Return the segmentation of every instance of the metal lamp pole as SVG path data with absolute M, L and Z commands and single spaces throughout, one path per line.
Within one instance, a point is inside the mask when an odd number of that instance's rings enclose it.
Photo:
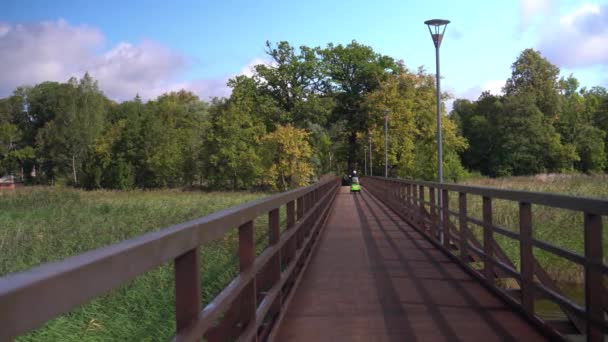
M 437 151 L 438 155 L 437 164 L 438 182 L 443 184 L 443 169 L 442 164 L 443 156 L 441 122 L 441 103 L 440 80 L 440 63 L 439 52 L 443 36 L 446 28 L 450 21 L 441 19 L 426 20 L 425 23 L 428 27 L 430 33 L 435 47 L 436 53 L 436 94 L 437 128 Z M 441 221 L 443 216 L 441 215 L 443 208 L 442 191 L 438 189 L 438 196 L 439 215 Z M 443 221 L 440 228 L 440 237 L 442 244 L 444 239 L 443 232 Z

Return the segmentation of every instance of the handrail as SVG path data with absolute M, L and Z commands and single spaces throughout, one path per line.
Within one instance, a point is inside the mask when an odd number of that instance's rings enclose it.
M 0 278 L 0 341 L 8 340 L 34 329 L 54 318 L 172 260 L 175 264 L 177 337 L 195 325 L 199 320 L 208 316 L 209 307 L 201 312 L 199 247 L 210 241 L 223 237 L 229 230 L 239 227 L 239 253 L 241 272 L 228 288 L 235 292 L 223 295 L 223 308 L 232 307 L 230 302 L 240 296 L 248 297 L 252 303 L 253 316 L 255 322 L 255 304 L 260 293 L 246 293 L 262 268 L 272 264 L 274 273 L 273 286 L 283 276 L 287 276 L 286 271 L 296 272 L 301 270 L 288 266 L 281 275 L 282 262 L 297 263 L 302 248 L 315 241 L 306 238 L 321 227 L 336 193 L 339 178 L 331 177 L 310 186 L 275 195 L 223 210 L 213 214 L 105 247 Z M 269 214 L 269 248 L 256 259 L 253 237 L 253 221 L 262 214 Z M 287 206 L 287 230 L 282 235 L 279 231 L 279 207 Z M 212 310 L 214 318 L 221 314 L 220 310 Z
M 603 262 L 602 216 L 608 215 L 608 200 L 543 193 L 500 189 L 442 183 L 375 177 L 363 177 L 362 182 L 364 187 L 387 205 L 446 253 L 451 256 L 471 273 L 533 321 L 560 337 L 561 331 L 555 330 L 555 326 L 535 315 L 534 300 L 540 294 L 559 305 L 578 332 L 585 335 L 588 341 L 603 341 L 604 332 L 608 330 L 608 325 L 604 318 L 608 296 L 604 287 L 604 274 L 608 274 L 608 268 Z M 532 237 L 532 204 L 581 212 L 584 216 L 584 256 Z M 533 248 L 537 248 L 582 266 L 584 270 L 585 290 L 585 304 L 582 308 L 563 295 L 554 281 L 534 257 Z M 519 204 L 519 231 L 514 231 L 495 225 L 492 215 L 492 204 L 494 199 L 508 200 Z M 520 270 L 517 269 L 496 241 L 493 233 L 498 233 L 505 237 L 519 242 Z M 515 278 L 520 287 L 520 298 L 514 298 L 508 291 L 497 286 L 495 279 L 502 276 Z M 469 216 L 467 208 L 467 195 L 479 195 L 482 200 L 482 219 Z M 471 223 L 481 227 L 483 243 L 472 232 L 469 227 Z M 458 208 L 450 208 L 450 192 L 456 192 Z M 483 270 L 477 270 L 469 265 L 470 260 L 483 262 Z M 441 206 L 435 195 L 437 191 L 442 191 L 443 202 Z M 458 217 L 458 225 L 451 223 L 450 216 Z M 427 191 L 430 199 L 424 199 Z
M 464 193 L 500 199 L 524 202 L 552 207 L 577 211 L 583 211 L 591 214 L 602 215 L 608 215 L 608 200 L 549 193 L 535 192 L 519 190 L 512 190 L 487 187 L 454 184 L 452 183 L 441 183 L 425 181 L 410 180 L 379 177 L 375 176 L 371 178 L 405 184 L 417 185 L 441 189 L 456 192 L 464 192 Z

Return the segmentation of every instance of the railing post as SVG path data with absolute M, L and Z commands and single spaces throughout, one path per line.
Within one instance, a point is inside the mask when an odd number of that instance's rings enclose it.
M 494 285 L 493 249 L 492 206 L 492 199 L 489 197 L 483 196 L 483 220 L 484 224 L 483 229 L 483 237 L 484 245 L 483 243 L 484 253 L 484 275 L 487 281 Z
M 289 201 L 286 205 L 286 216 L 287 214 L 286 223 L 286 228 L 288 229 L 292 228 L 295 224 L 296 219 L 295 216 L 295 202 L 293 201 Z
M 238 228 L 239 244 L 239 268 L 241 273 L 248 270 L 253 266 L 255 258 L 254 221 L 250 221 L 245 223 Z M 247 285 L 243 291 L 239 303 L 240 308 L 239 313 L 239 320 L 240 328 L 244 330 L 248 324 L 255 324 L 256 302 L 256 286 L 255 277 L 253 277 L 250 284 Z
M 301 220 L 304 215 L 304 197 L 302 196 L 298 198 L 297 199 L 297 219 L 298 221 Z
M 467 239 L 467 200 L 466 193 L 462 192 L 459 192 L 459 232 L 460 244 L 459 243 L 460 250 L 460 261 L 466 264 L 468 262 Z
M 422 232 L 426 231 L 425 222 L 425 203 L 424 205 L 425 198 L 424 187 L 423 185 L 419 185 L 419 216 L 420 228 L 424 231 Z
M 443 243 L 444 247 L 449 250 L 450 246 L 450 224 L 449 201 L 449 197 L 448 190 L 442 189 L 442 206 L 444 207 L 439 209 L 442 214 L 442 223 Z
M 176 328 L 178 333 L 186 328 L 196 320 L 201 309 L 201 293 L 199 271 L 200 273 L 199 260 L 199 248 L 197 247 L 177 257 L 174 261 L 175 285 L 175 302 Z
M 531 203 L 519 202 L 519 209 L 520 233 L 520 252 L 521 274 L 522 279 L 521 284 L 521 302 L 524 309 L 529 315 L 534 315 L 534 292 L 535 292 L 533 280 L 534 269 L 532 245 L 532 218 Z
M 300 196 L 302 197 L 297 198 L 297 220 L 299 223 L 302 219 L 304 215 L 305 209 L 305 196 Z M 296 250 L 300 248 L 302 244 L 302 238 L 303 240 L 302 232 L 302 228 L 301 228 L 293 235 L 295 235 L 296 243 Z
M 269 247 L 275 246 L 279 242 L 280 236 L 280 219 L 279 210 L 278 208 L 269 212 L 268 217 L 268 231 Z M 280 248 L 272 259 L 269 266 L 271 270 L 269 276 L 271 281 L 272 287 L 276 286 L 280 281 L 282 264 L 281 266 L 282 255 Z M 273 305 L 272 310 L 273 315 L 279 312 L 282 304 L 282 297 L 280 294 Z
M 288 230 L 293 228 L 295 224 L 296 220 L 295 205 L 295 201 L 291 201 L 287 202 L 286 207 L 286 229 Z M 295 236 L 292 236 L 290 240 L 285 245 L 286 250 L 283 263 L 286 264 L 290 263 L 292 261 L 295 254 L 296 247 Z
M 586 261 L 585 268 L 585 304 L 587 324 L 587 341 L 603 341 L 603 327 L 604 315 L 603 311 L 604 301 L 603 297 L 604 293 L 603 276 L 600 268 L 603 262 L 602 233 L 602 219 L 600 215 L 585 213 L 584 220 L 584 235 L 585 257 Z
M 418 209 L 418 187 L 412 183 L 411 187 L 412 192 L 410 216 L 414 222 L 415 221 L 419 219 L 418 218 L 416 214 L 419 210 Z
M 430 207 L 431 229 L 431 233 L 432 237 L 436 240 L 437 238 L 438 228 L 437 226 L 439 221 L 437 216 L 438 210 L 435 195 L 435 191 L 436 189 L 432 187 L 429 187 L 429 197 Z

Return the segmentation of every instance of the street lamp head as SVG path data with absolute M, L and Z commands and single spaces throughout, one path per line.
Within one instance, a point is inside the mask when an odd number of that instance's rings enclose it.
M 436 49 L 440 47 L 445 30 L 447 26 L 450 22 L 449 20 L 439 19 L 431 19 L 433 20 L 428 20 L 424 22 L 428 27 Z

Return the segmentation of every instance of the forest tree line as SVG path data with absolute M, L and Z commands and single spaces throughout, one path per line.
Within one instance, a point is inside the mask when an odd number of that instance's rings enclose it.
M 287 42 L 267 43 L 267 53 L 272 63 L 257 65 L 252 76 L 236 76 L 227 83 L 233 90 L 229 97 L 204 101 L 188 91 L 170 92 L 146 103 L 139 98 L 118 103 L 107 98 L 88 73 L 80 79 L 72 78 L 65 83 L 49 82 L 15 89 L 11 96 L 0 100 L 0 173 L 22 176 L 27 182 L 42 184 L 69 184 L 90 189 L 103 188 L 118 189 L 196 186 L 214 189 L 266 189 L 283 190 L 307 184 L 326 172 L 342 174 L 352 170 L 362 171 L 370 142 L 374 159 L 374 174 L 383 174 L 384 167 L 384 118 L 388 115 L 390 143 L 387 151 L 390 176 L 435 180 L 436 156 L 435 85 L 434 76 L 423 69 L 410 70 L 402 62 L 376 52 L 372 48 L 353 41 L 347 45 L 328 44 L 325 48 L 302 46 L 296 49 Z M 606 143 L 608 128 L 608 94 L 604 88 L 580 89 L 575 77 L 559 78 L 559 70 L 533 50 L 524 50 L 512 67 L 512 76 L 506 83 L 504 95 L 496 96 L 485 93 L 476 101 L 455 100 L 453 111 L 443 121 L 445 179 L 456 182 L 471 171 L 493 176 L 528 174 L 547 171 L 571 171 L 598 172 L 607 169 Z

